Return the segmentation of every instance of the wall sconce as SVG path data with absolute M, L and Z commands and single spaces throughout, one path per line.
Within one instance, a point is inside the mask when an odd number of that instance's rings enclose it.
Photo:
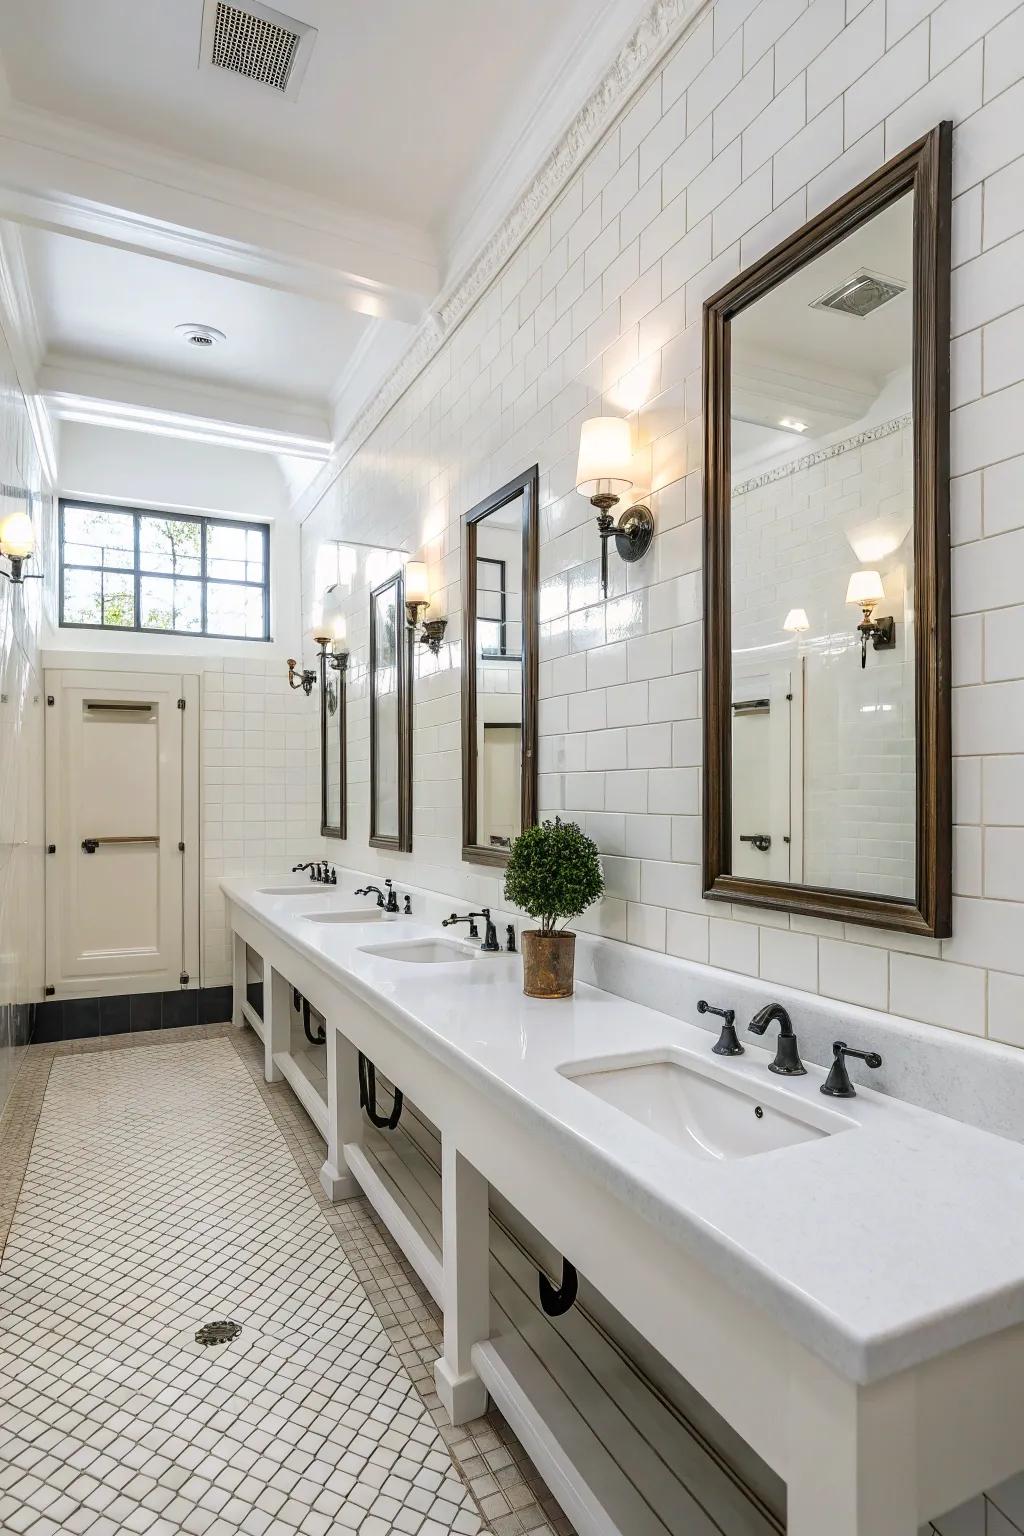
M 870 637 L 875 650 L 895 649 L 895 618 L 889 615 L 873 621 L 872 615 L 877 603 L 885 596 L 881 575 L 876 571 L 860 571 L 852 574 L 849 581 L 846 597 L 847 604 L 861 607 L 863 617 L 857 628 L 861 638 L 861 666 L 865 668 L 867 643 Z
M 326 677 L 327 667 L 344 674 L 347 669 L 349 654 L 345 641 L 346 627 L 344 618 L 339 615 L 332 621 L 319 624 L 310 633 L 310 637 L 319 650 L 318 662 L 322 679 Z M 308 698 L 317 680 L 317 670 L 309 668 L 299 669 L 293 657 L 287 661 L 289 686 L 294 689 L 301 689 Z
M 426 564 L 419 561 L 408 561 L 404 571 L 405 601 L 408 628 L 419 633 L 420 642 L 435 656 L 439 653 L 447 625 L 446 617 L 428 620 L 424 617 L 430 606 L 429 578 Z
M 602 595 L 607 598 L 608 578 L 608 541 L 613 538 L 618 555 L 628 564 L 638 560 L 649 550 L 654 530 L 653 516 L 647 505 L 637 504 L 629 507 L 615 524 L 610 511 L 632 486 L 632 456 L 631 433 L 628 421 L 612 417 L 598 417 L 582 422 L 576 482 L 576 491 L 586 496 L 598 510 L 597 524 L 601 545 L 601 573 Z
M 0 524 L 0 553 L 10 561 L 10 571 L 0 568 L 0 573 L 13 585 L 20 585 L 27 579 L 42 579 L 42 573 L 25 574 L 23 569 L 25 561 L 31 558 L 35 549 L 35 535 L 33 522 L 29 514 L 24 512 L 15 512 L 7 516 Z
M 795 608 L 788 611 L 783 624 L 784 631 L 796 634 L 806 632 L 810 627 L 806 611 L 801 608 Z
M 289 686 L 293 689 L 301 688 L 308 698 L 316 681 L 316 672 L 312 669 L 298 669 L 296 659 L 290 657 L 287 661 L 288 677 Z
M 321 648 L 321 658 L 324 664 L 343 674 L 347 671 L 349 653 L 346 641 L 347 633 L 346 621 L 343 616 L 338 615 L 331 621 L 328 633 L 321 632 L 317 637 L 317 642 Z

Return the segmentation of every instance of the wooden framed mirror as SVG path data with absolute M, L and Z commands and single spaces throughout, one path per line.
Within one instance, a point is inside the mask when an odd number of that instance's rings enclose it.
M 398 572 L 370 592 L 370 845 L 395 851 L 412 851 L 412 711 L 411 656 L 405 612 L 403 575 Z
M 506 864 L 512 839 L 536 820 L 538 517 L 538 469 L 536 465 L 472 508 L 463 518 L 463 641 L 462 720 L 463 859 L 495 866 Z
M 347 835 L 347 654 L 332 652 L 326 644 L 321 644 L 319 657 L 320 697 L 321 836 L 344 839 Z
M 943 122 L 707 300 L 704 310 L 705 466 L 705 614 L 704 893 L 708 898 L 940 937 L 951 932 L 950 608 L 948 515 L 950 208 L 951 126 Z

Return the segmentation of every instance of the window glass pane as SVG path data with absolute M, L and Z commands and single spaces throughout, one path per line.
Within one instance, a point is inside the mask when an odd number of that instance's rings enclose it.
M 201 583 L 197 581 L 178 580 L 168 577 L 143 576 L 140 581 L 140 623 L 143 628 L 178 631 L 188 633 L 202 633 Z
M 145 516 L 140 519 L 140 570 L 194 576 L 201 575 L 201 551 L 202 523 L 179 519 Z
M 259 639 L 264 637 L 264 594 L 261 588 L 236 585 L 211 583 L 207 589 L 207 634 Z
M 224 580 L 263 583 L 265 579 L 264 548 L 264 536 L 260 531 L 227 525 L 209 525 L 207 531 L 207 574 L 212 578 Z
M 134 609 L 134 579 L 132 573 L 104 572 L 102 577 L 103 587 L 103 615 L 102 622 L 105 627 L 134 627 L 135 620 Z
M 64 558 L 70 562 L 100 567 L 134 567 L 134 519 L 132 514 L 70 506 L 64 506 Z
M 64 574 L 63 623 L 98 625 L 102 622 L 102 609 L 101 576 L 99 572 L 67 569 Z

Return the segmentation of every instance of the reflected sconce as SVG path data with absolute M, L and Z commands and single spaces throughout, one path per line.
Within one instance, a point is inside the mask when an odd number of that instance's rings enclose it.
M 576 482 L 576 489 L 598 509 L 597 525 L 601 544 L 601 573 L 602 595 L 607 598 L 608 582 L 608 542 L 613 538 L 618 555 L 628 564 L 638 560 L 649 550 L 654 530 L 654 521 L 649 507 L 641 504 L 630 506 L 615 523 L 611 510 L 632 487 L 632 447 L 630 426 L 627 420 L 611 417 L 590 418 L 582 424 Z
M 346 639 L 346 623 L 343 616 L 337 614 L 331 621 L 327 622 L 314 633 L 314 639 L 319 648 L 318 660 L 323 699 L 327 714 L 334 717 L 343 703 L 349 655 Z M 329 670 L 338 673 L 337 687 L 329 677 Z
M 409 629 L 419 634 L 420 642 L 436 657 L 439 653 L 447 626 L 447 619 L 442 617 L 428 620 L 425 616 L 430 607 L 429 577 L 426 563 L 418 561 L 408 561 L 405 567 L 404 574 L 406 617 Z
M 27 579 L 42 579 L 41 573 L 24 573 L 24 563 L 31 558 L 35 550 L 35 535 L 33 522 L 29 514 L 24 512 L 16 512 L 9 515 L 0 522 L 0 554 L 10 561 L 10 570 L 0 569 L 0 573 L 13 585 L 21 585 Z
M 895 649 L 895 617 L 887 616 L 875 620 L 872 616 L 877 603 L 884 597 L 884 589 L 880 573 L 872 570 L 855 572 L 850 577 L 846 597 L 847 603 L 861 608 L 863 617 L 857 628 L 861 638 L 861 666 L 865 668 L 867 644 L 870 637 L 875 650 Z
M 784 630 L 790 633 L 799 634 L 807 631 L 811 627 L 805 610 L 801 608 L 795 608 L 788 611 L 783 624 Z

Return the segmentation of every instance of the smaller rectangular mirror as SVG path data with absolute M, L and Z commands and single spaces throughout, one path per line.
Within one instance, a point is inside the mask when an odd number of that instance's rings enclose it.
M 321 836 L 343 839 L 347 836 L 346 735 L 346 704 L 347 655 L 333 655 L 327 647 L 321 647 L 319 662 L 320 682 Z
M 506 863 L 512 840 L 536 819 L 537 602 L 537 532 L 538 470 L 536 465 L 471 509 L 462 520 L 464 619 L 462 736 L 463 756 L 463 856 L 467 861 L 497 865 Z
M 407 625 L 405 619 L 404 582 L 400 571 L 370 592 L 370 845 L 397 851 L 412 850 L 411 696 L 411 663 Z

